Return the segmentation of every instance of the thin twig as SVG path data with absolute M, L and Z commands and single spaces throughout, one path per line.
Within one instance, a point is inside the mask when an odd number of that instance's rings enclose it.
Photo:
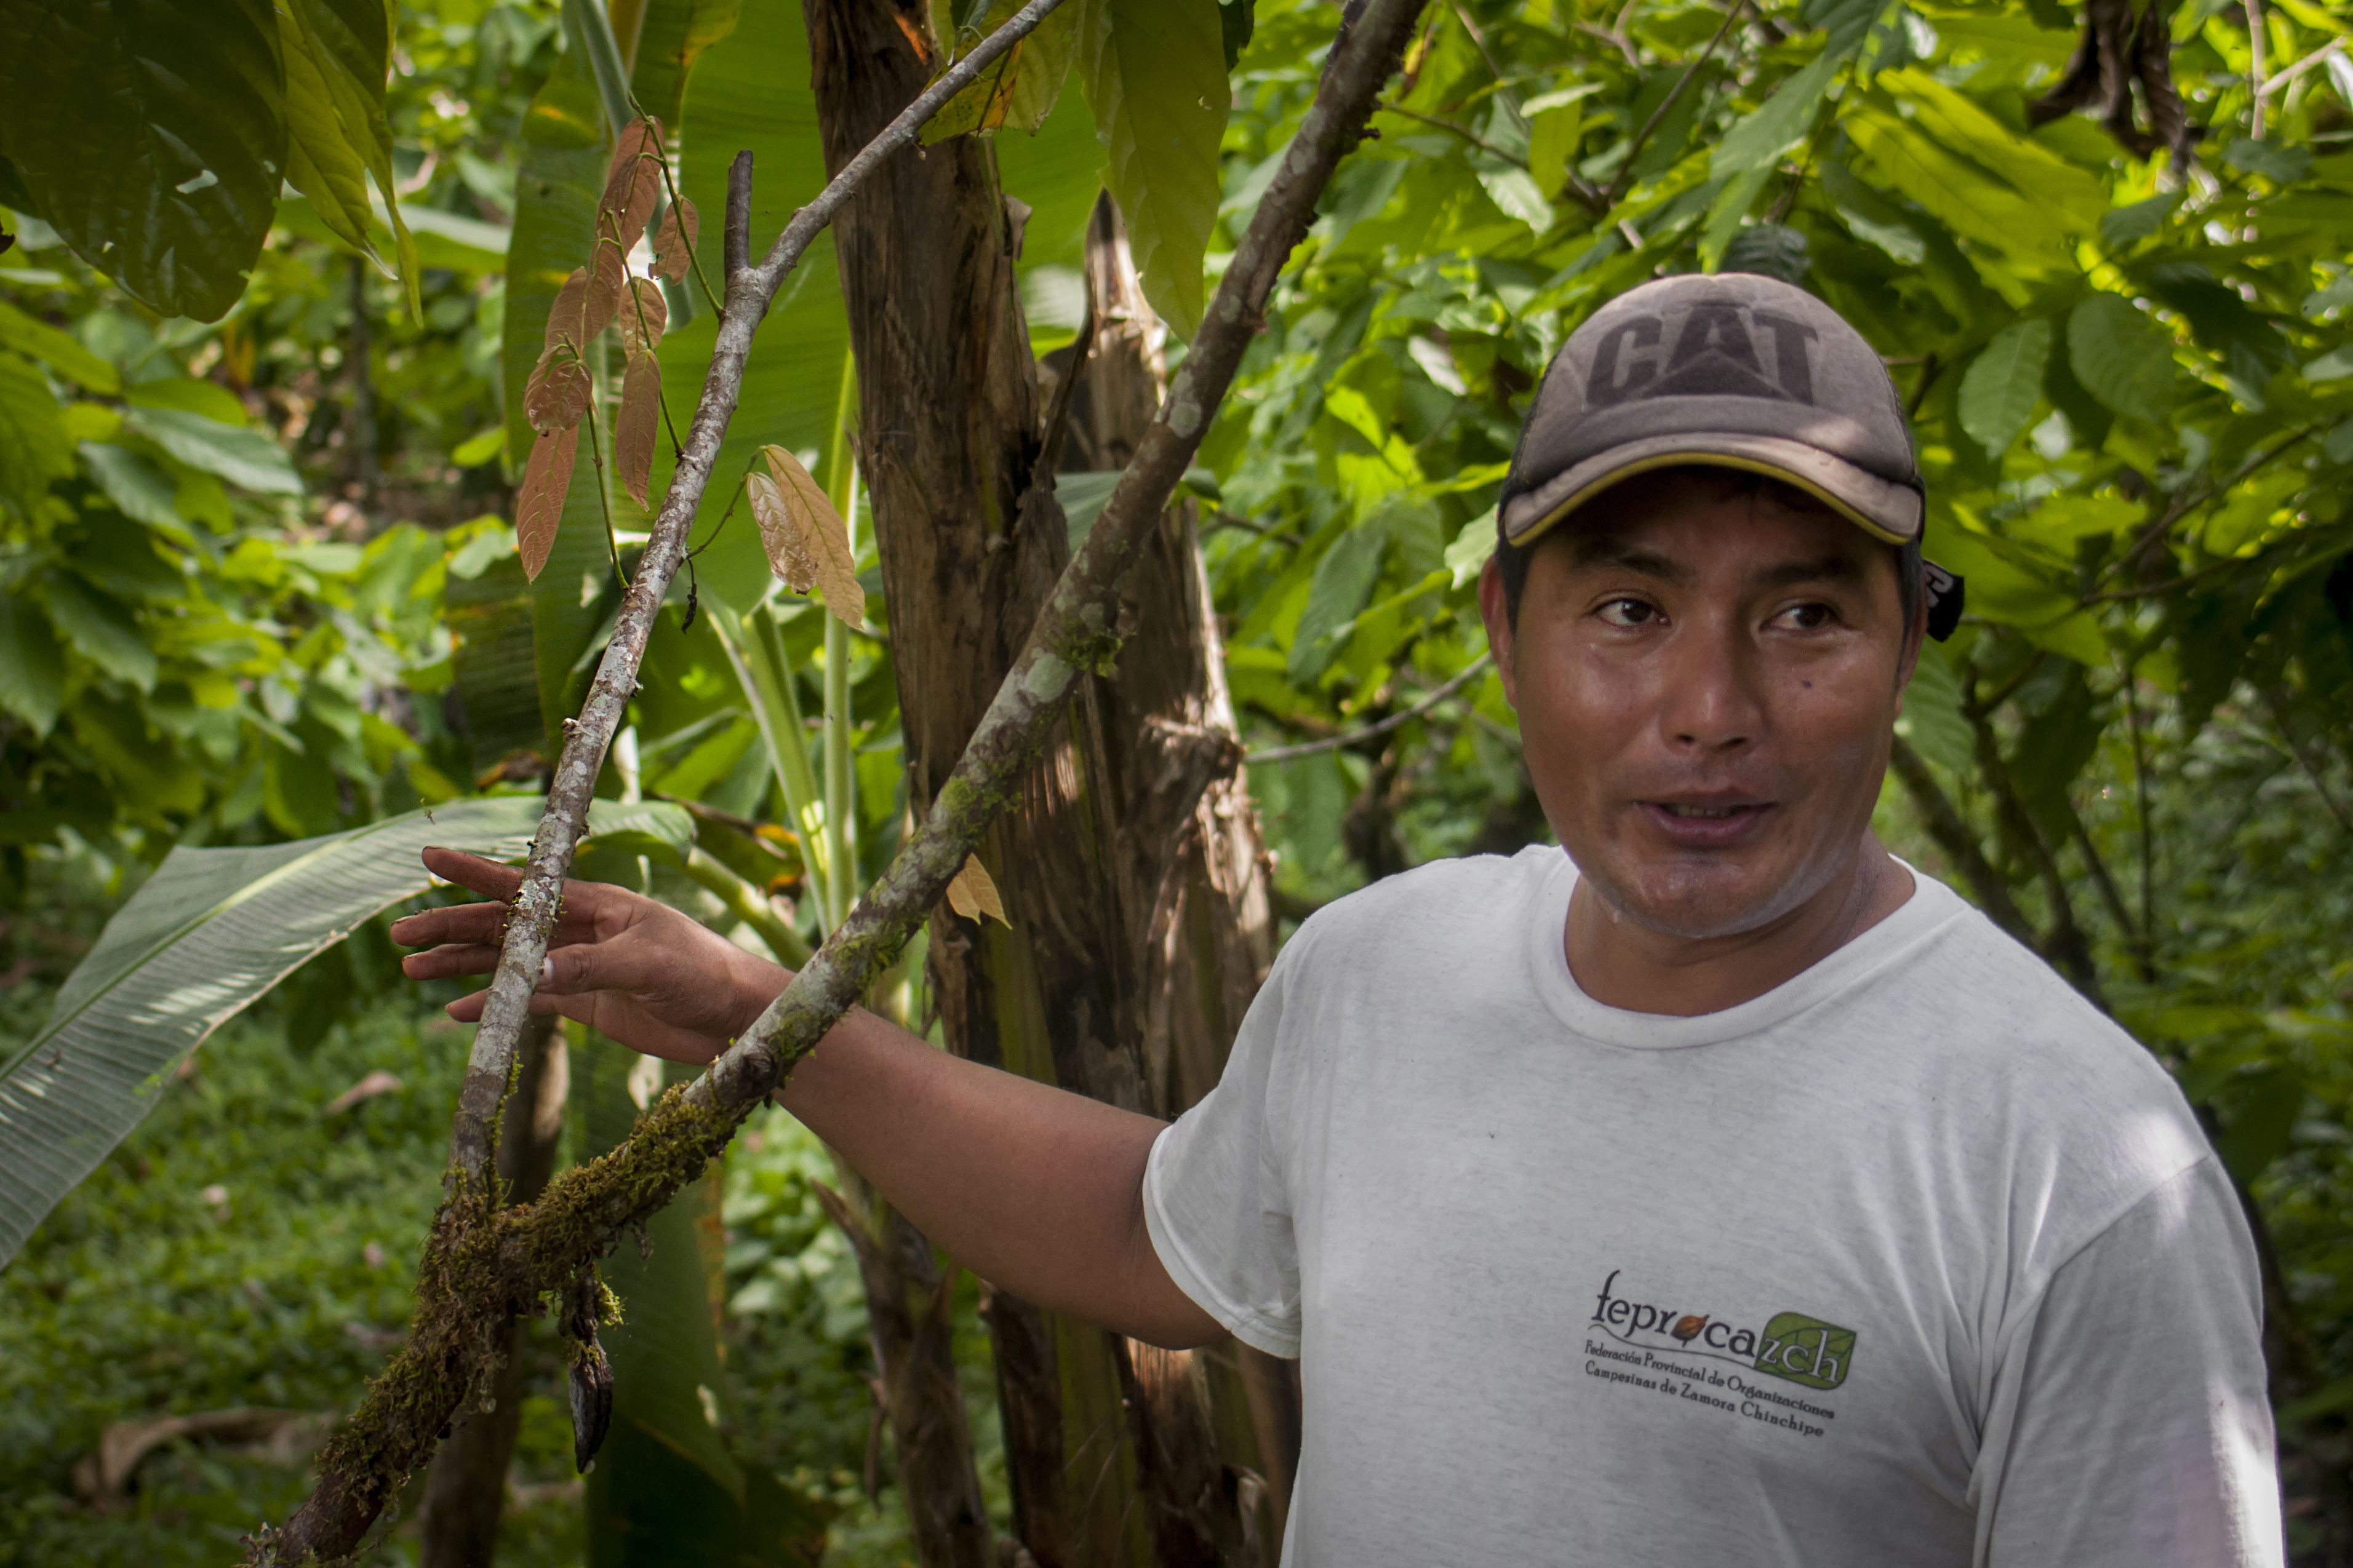
M 1396 103 L 1385 101 L 1376 106 L 1378 112 L 1394 114 L 1440 129 L 1499 159 L 1523 168 L 1526 166 L 1524 159 L 1488 141 L 1461 123 L 1445 118 L 1406 108 Z
M 1493 659 L 1492 652 L 1483 653 L 1456 675 L 1409 707 L 1363 728 L 1315 741 L 1250 752 L 1245 760 L 1252 763 L 1275 762 L 1335 750 L 1388 733 L 1436 707 L 1485 670 Z
M 2210 481 L 2176 498 L 2172 503 L 2103 569 L 2093 586 L 2097 587 L 2158 541 L 2167 536 L 2177 522 L 2222 491 L 2232 489 L 2303 441 L 2319 433 L 2318 424 L 2302 427 L 2265 451 L 2252 456 L 2225 478 Z
M 1620 171 L 1604 194 L 1604 210 L 1616 205 L 1631 183 L 1635 165 L 1647 142 L 1692 84 L 1701 68 L 1732 29 L 1746 8 L 1748 0 L 1735 0 L 1719 29 L 1684 71 L 1634 137 Z

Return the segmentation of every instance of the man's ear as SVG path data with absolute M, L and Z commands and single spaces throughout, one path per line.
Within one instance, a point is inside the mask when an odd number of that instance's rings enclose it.
M 1482 568 L 1479 582 L 1479 601 L 1493 659 L 1508 702 L 1516 710 L 1515 665 L 1514 655 L 1514 634 L 1499 562 L 1492 555 Z

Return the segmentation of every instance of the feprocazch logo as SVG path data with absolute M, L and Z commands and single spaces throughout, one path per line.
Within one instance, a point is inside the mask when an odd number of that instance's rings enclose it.
M 1785 1311 L 1774 1316 L 1763 1330 L 1755 1369 L 1819 1390 L 1837 1388 L 1846 1378 L 1857 1337 L 1854 1331 L 1804 1314 Z
M 1613 1269 L 1599 1293 L 1592 1322 L 1623 1343 L 1683 1355 L 1734 1362 L 1788 1382 L 1823 1391 L 1838 1388 L 1848 1377 L 1856 1342 L 1857 1331 L 1807 1314 L 1787 1311 L 1773 1315 L 1761 1330 L 1744 1326 L 1737 1320 L 1653 1304 L 1612 1293 L 1620 1271 Z

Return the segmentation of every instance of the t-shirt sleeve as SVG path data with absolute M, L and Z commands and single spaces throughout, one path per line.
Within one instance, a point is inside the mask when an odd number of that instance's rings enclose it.
M 2262 1311 L 2255 1256 L 2234 1192 L 2211 1155 L 2161 1184 L 2057 1268 L 2039 1300 L 2004 1332 L 1973 1489 L 1978 1506 L 1979 1565 L 1997 1568 L 2277 1568 L 2283 1561 L 2280 1503 L 2261 1338 Z
M 1147 1230 L 1159 1258 L 1178 1288 L 1243 1342 L 1271 1354 L 1295 1359 L 1300 1346 L 1299 1266 L 1289 1190 L 1270 1111 L 1271 1086 L 1281 1067 L 1283 1003 L 1292 954 L 1303 944 L 1295 938 L 1248 1012 L 1219 1083 L 1155 1141 L 1143 1187 Z

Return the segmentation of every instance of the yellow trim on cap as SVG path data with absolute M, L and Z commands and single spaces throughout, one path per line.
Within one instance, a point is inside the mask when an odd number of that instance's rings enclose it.
M 1680 451 L 1640 459 L 1601 475 L 1559 504 L 1542 520 L 1509 541 L 1516 547 L 1526 548 L 1577 507 L 1620 481 L 1659 468 L 1683 466 L 1721 467 L 1751 472 L 1793 485 L 1817 499 L 1879 541 L 1900 547 L 1911 540 L 1894 533 L 1819 484 L 1788 470 L 1757 459 L 1704 451 Z

